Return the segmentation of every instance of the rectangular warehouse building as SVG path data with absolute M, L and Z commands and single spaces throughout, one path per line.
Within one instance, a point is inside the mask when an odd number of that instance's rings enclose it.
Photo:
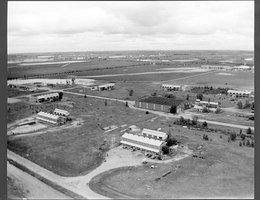
M 167 139 L 168 135 L 166 133 L 159 131 L 149 129 L 145 129 L 145 127 L 142 132 L 142 135 L 145 137 L 152 138 L 152 139 L 165 141 Z
M 231 90 L 228 90 L 227 93 L 232 96 L 241 97 L 250 97 L 248 96 L 252 93 L 251 92 L 247 91 Z
M 162 88 L 166 91 L 182 91 L 183 89 L 181 85 L 166 84 L 162 84 Z
M 66 123 L 66 119 L 60 116 L 44 112 L 39 112 L 37 115 L 36 119 L 37 119 L 41 122 L 53 125 L 61 125 Z
M 122 144 L 131 146 L 136 148 L 145 150 L 151 152 L 155 153 L 159 153 L 161 152 L 161 148 L 164 142 L 162 141 L 137 135 L 130 134 L 128 133 L 124 133 L 122 136 L 121 144 L 122 142 Z
M 161 97 L 148 97 L 139 100 L 135 102 L 135 106 L 140 108 L 152 110 L 167 112 L 171 112 L 170 111 L 171 106 L 176 106 L 176 113 L 179 113 L 183 111 L 185 107 L 184 102 L 185 104 L 185 101 L 171 98 Z
M 208 110 L 209 111 L 216 112 L 217 109 L 220 109 L 220 103 L 218 102 L 201 101 L 199 100 L 201 99 L 197 99 L 195 103 L 194 109 L 198 109 L 196 110 L 201 111 L 204 109 L 202 108 L 207 108 Z
M 97 86 L 97 89 L 100 91 L 106 90 L 110 90 L 114 89 L 115 84 L 113 83 L 110 83 L 106 84 Z
M 37 96 L 36 102 L 40 102 L 38 103 L 45 102 L 50 102 L 57 101 L 59 98 L 59 93 L 51 93 L 49 94 L 41 95 Z
M 70 113 L 68 111 L 56 108 L 54 111 L 54 114 L 60 116 L 65 117 L 67 119 L 69 117 Z

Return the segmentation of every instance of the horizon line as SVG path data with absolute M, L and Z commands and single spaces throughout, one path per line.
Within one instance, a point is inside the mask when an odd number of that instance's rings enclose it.
M 247 50 L 239 49 L 241 50 L 227 49 L 220 49 L 214 50 L 210 49 L 206 50 L 208 49 L 195 50 L 197 49 L 180 50 L 163 50 L 157 49 L 159 50 L 92 50 L 76 51 L 50 51 L 34 52 L 19 52 L 11 53 L 7 53 L 7 55 L 16 54 L 34 54 L 45 53 L 43 54 L 50 53 L 69 53 L 86 52 L 118 52 L 123 51 L 121 52 L 130 51 L 250 51 L 254 52 L 254 50 Z

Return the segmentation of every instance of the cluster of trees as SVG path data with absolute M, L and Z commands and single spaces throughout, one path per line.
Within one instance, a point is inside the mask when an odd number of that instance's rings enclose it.
M 206 121 L 202 122 L 204 123 L 199 123 L 198 120 L 198 116 L 193 116 L 192 119 L 186 119 L 181 116 L 180 118 L 175 120 L 174 124 L 179 125 L 191 127 L 190 126 L 197 128 L 202 128 L 204 129 L 208 127 L 208 125 Z
M 171 135 L 170 134 L 166 140 L 166 145 L 162 146 L 162 150 L 163 154 L 169 154 L 170 152 L 170 148 L 169 147 L 173 145 L 177 145 L 179 143 L 176 138 L 175 138 Z
M 250 104 L 248 99 L 246 99 L 243 104 L 241 100 L 240 99 L 237 103 L 237 108 L 240 109 L 245 109 L 251 107 L 252 110 L 254 110 L 254 102 Z
M 171 98 L 176 99 L 176 96 L 170 93 L 166 93 L 164 96 L 167 98 Z
M 222 88 L 220 87 L 216 88 L 211 87 L 213 86 L 208 87 L 210 86 L 205 86 L 203 87 L 193 87 L 191 90 L 191 92 L 197 93 L 208 94 L 227 94 L 225 95 L 229 94 L 226 92 L 230 89 L 228 88 Z

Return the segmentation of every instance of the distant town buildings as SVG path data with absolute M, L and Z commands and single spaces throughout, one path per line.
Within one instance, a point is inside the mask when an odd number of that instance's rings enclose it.
M 233 68 L 231 66 L 219 65 L 202 65 L 201 68 L 204 69 L 220 70 L 230 70 Z

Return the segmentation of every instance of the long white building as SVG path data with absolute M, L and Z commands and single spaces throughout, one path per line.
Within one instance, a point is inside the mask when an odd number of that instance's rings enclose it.
M 68 111 L 56 108 L 53 113 L 56 115 L 66 117 L 64 118 L 68 118 L 70 114 Z
M 159 131 L 149 129 L 145 129 L 145 127 L 142 132 L 142 135 L 145 137 L 151 138 L 153 139 L 165 141 L 167 139 L 168 135 L 166 133 Z
M 200 99 L 197 99 L 194 106 L 194 109 L 198 109 L 196 110 L 201 111 L 204 109 L 202 108 L 206 108 L 210 111 L 214 112 L 218 109 L 220 108 L 220 103 L 216 102 L 200 101 Z
M 59 94 L 57 93 L 49 93 L 51 94 L 40 95 L 36 97 L 36 101 L 40 103 L 43 102 L 51 101 L 50 102 L 60 99 L 59 98 Z
M 162 88 L 166 91 L 181 91 L 183 89 L 181 85 L 166 84 L 162 84 Z
M 160 140 L 156 140 L 151 138 L 141 136 L 127 133 L 125 133 L 122 135 L 122 139 L 120 142 L 125 145 L 128 145 L 134 147 L 138 149 L 142 149 L 148 151 L 156 153 L 160 153 L 161 149 L 162 146 L 164 142 Z
M 235 95 L 233 96 L 242 97 L 250 97 L 248 96 L 252 93 L 249 91 L 243 90 L 245 91 L 237 90 L 228 90 L 227 93 L 232 96 Z
M 42 111 L 38 113 L 36 119 L 40 121 L 41 122 L 53 125 L 61 125 L 66 123 L 66 122 L 65 118 L 64 118 L 60 116 L 44 112 L 43 113 Z

